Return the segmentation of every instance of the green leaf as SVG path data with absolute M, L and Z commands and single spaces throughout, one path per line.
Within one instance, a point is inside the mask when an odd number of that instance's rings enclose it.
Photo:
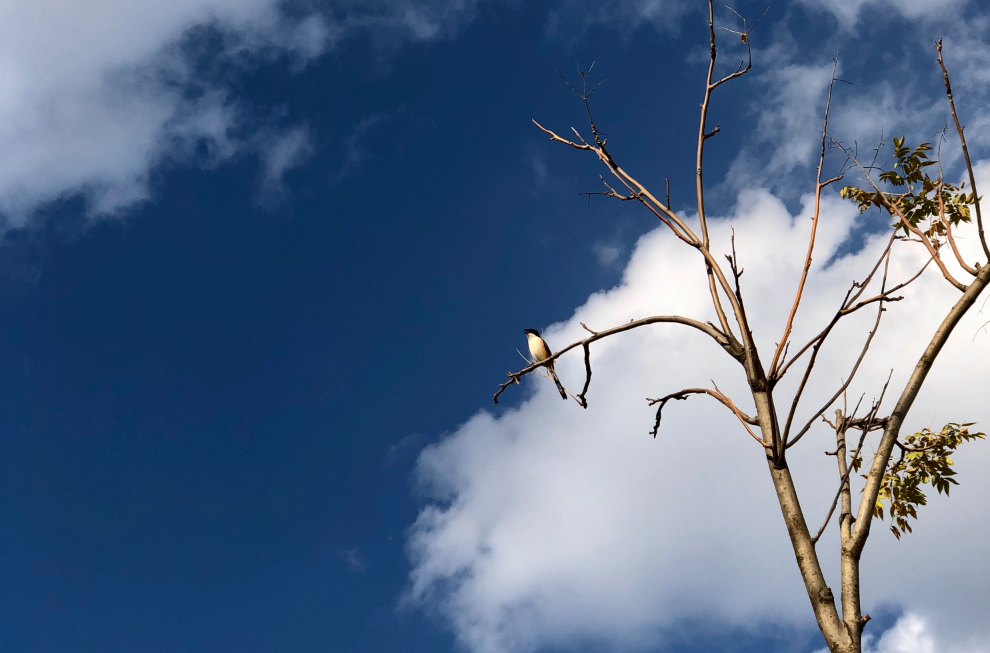
M 913 531 L 909 519 L 918 519 L 917 507 L 927 505 L 927 498 L 921 487 L 928 484 L 939 493 L 949 496 L 951 487 L 960 483 L 953 477 L 958 473 L 951 467 L 955 464 L 952 457 L 961 443 L 977 439 L 985 439 L 985 433 L 968 431 L 972 423 L 948 423 L 937 433 L 927 428 L 918 433 L 906 435 L 900 443 L 901 457 L 891 460 L 883 478 L 873 516 L 882 520 L 886 511 L 891 517 L 891 530 L 898 539 L 905 533 Z M 854 467 L 858 463 L 854 459 L 851 463 Z M 937 233 L 933 226 L 929 231 Z

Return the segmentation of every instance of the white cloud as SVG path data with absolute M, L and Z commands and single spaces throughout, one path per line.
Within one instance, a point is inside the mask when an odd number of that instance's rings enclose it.
M 233 137 L 232 130 L 249 111 L 223 88 L 201 77 L 191 39 L 208 27 L 223 38 L 221 60 L 236 63 L 246 57 L 290 56 L 298 68 L 350 34 L 369 33 L 392 48 L 408 39 L 424 39 L 451 32 L 472 13 L 474 0 L 395 0 L 374 4 L 340 0 L 297 19 L 282 11 L 282 0 L 104 0 L 86 3 L 75 0 L 39 0 L 0 3 L 0 194 L 0 213 L 7 228 L 22 226 L 36 208 L 59 197 L 83 194 L 93 213 L 112 213 L 148 197 L 148 175 L 160 161 L 207 151 L 210 163 L 256 147 L 264 160 L 263 182 L 270 187 L 279 183 L 275 176 L 301 161 L 309 147 L 303 130 L 290 127 L 281 135 Z
M 865 647 L 869 653 L 935 653 L 936 649 L 934 641 L 927 630 L 925 621 L 917 615 L 909 613 L 900 618 L 896 624 L 881 636 L 874 647 L 871 642 Z
M 990 46 L 987 41 L 988 31 L 990 31 L 990 16 L 978 15 L 969 20 L 954 22 L 951 30 L 944 38 L 944 58 L 952 74 L 953 84 L 957 90 L 961 88 L 967 92 L 984 91 L 990 82 Z
M 206 25 L 223 36 L 223 57 L 230 61 L 246 56 L 291 56 L 298 67 L 357 33 L 369 34 L 385 52 L 403 43 L 451 35 L 475 14 L 480 0 L 389 0 L 375 4 L 351 0 L 335 0 L 311 13 L 291 18 L 282 9 L 280 0 L 149 0 L 137 3 L 119 0 L 86 3 L 70 0 L 39 0 L 29 3 L 0 3 L 0 149 L 0 209 L 7 227 L 23 225 L 36 207 L 59 197 L 83 193 L 94 213 L 111 213 L 148 197 L 147 176 L 158 162 L 207 150 L 211 161 L 218 161 L 263 142 L 255 138 L 237 139 L 232 134 L 250 112 L 223 88 L 199 77 L 191 54 L 182 46 Z M 546 30 L 560 39 L 581 33 L 595 23 L 630 29 L 645 24 L 675 30 L 686 6 L 681 0 L 619 0 L 591 5 L 585 0 L 561 0 L 550 12 Z M 775 71 L 776 87 L 770 93 L 797 100 L 821 92 L 821 66 L 801 64 Z M 779 111 L 764 115 L 761 132 L 778 131 L 793 144 L 819 121 L 809 114 Z M 979 24 L 964 26 L 967 67 L 959 74 L 963 84 L 984 74 L 977 63 L 985 53 Z M 808 145 L 775 150 L 774 172 L 807 161 Z M 868 0 L 845 2 L 822 0 L 838 15 L 856 16 Z M 922 9 L 940 4 L 912 2 L 890 4 L 908 16 L 923 15 Z M 301 134 L 289 127 L 285 139 Z M 857 116 L 877 116 L 877 111 L 864 111 Z
M 882 634 L 879 640 L 869 634 L 863 636 L 863 653 L 935 653 L 935 643 L 926 627 L 925 620 L 915 614 L 908 613 L 901 617 L 894 626 Z M 824 648 L 814 653 L 828 653 L 828 649 Z
M 367 565 L 359 547 L 341 548 L 339 552 L 349 569 L 353 572 L 363 573 L 367 571 Z
M 758 135 L 762 141 L 774 143 L 775 147 L 767 171 L 771 174 L 785 174 L 791 172 L 796 166 L 817 163 L 825 95 L 831 78 L 832 66 L 830 62 L 822 65 L 789 65 L 768 71 L 765 78 L 771 89 L 764 97 L 765 104 L 761 107 L 758 123 Z
M 598 264 L 604 267 L 609 267 L 615 264 L 619 259 L 622 254 L 622 248 L 620 244 L 610 241 L 598 241 L 591 247 Z
M 347 136 L 343 139 L 344 151 L 344 159 L 341 167 L 332 177 L 333 183 L 339 183 L 348 177 L 360 173 L 364 165 L 373 157 L 366 144 L 365 140 L 371 132 L 397 115 L 401 110 L 391 113 L 376 112 L 359 120 L 350 130 Z
M 283 176 L 289 170 L 296 167 L 305 161 L 312 152 L 311 138 L 308 130 L 302 126 L 297 126 L 283 132 L 270 134 L 261 139 L 260 149 L 263 166 L 262 181 L 262 199 L 278 199 L 284 192 Z
M 764 184 L 787 201 L 795 200 L 797 191 L 818 164 L 826 99 L 833 62 L 817 55 L 818 63 L 794 63 L 799 57 L 791 48 L 777 43 L 759 56 L 767 69 L 756 74 L 764 90 L 750 107 L 758 125 L 752 136 L 744 136 L 743 146 L 730 167 L 724 186 L 737 190 Z M 891 137 L 905 136 L 909 144 L 928 142 L 937 146 L 941 129 L 951 126 L 941 147 L 941 161 L 948 175 L 956 173 L 962 166 L 961 150 L 955 135 L 938 65 L 934 61 L 934 47 L 912 52 L 904 64 L 911 74 L 907 80 L 902 79 L 903 69 L 892 74 L 896 81 L 869 81 L 851 86 L 842 81 L 835 82 L 829 110 L 828 136 L 855 154 L 865 166 L 874 162 L 885 170 L 892 163 Z M 990 113 L 983 108 L 990 94 L 990 88 L 967 66 L 959 65 L 961 57 L 990 56 L 990 45 L 961 34 L 946 48 L 953 77 L 956 106 L 964 125 L 972 154 L 985 154 L 990 141 L 986 127 L 990 122 Z M 838 172 L 844 161 L 841 152 L 830 147 L 826 153 L 825 179 Z M 861 83 L 862 68 L 856 73 L 845 73 L 840 59 L 836 79 L 850 78 Z M 860 183 L 861 173 L 853 166 L 844 183 Z
M 212 159 L 228 157 L 237 147 L 228 134 L 236 119 L 236 107 L 225 91 L 196 80 L 191 59 L 182 52 L 182 40 L 195 26 L 210 25 L 224 35 L 229 57 L 241 52 L 271 48 L 293 52 L 302 58 L 318 55 L 329 32 L 322 20 L 312 17 L 296 23 L 281 16 L 276 0 L 154 0 L 138 3 L 116 0 L 88 3 L 59 0 L 41 0 L 28 3 L 0 4 L 0 150 L 0 206 L 9 227 L 22 225 L 36 206 L 66 194 L 85 193 L 94 212 L 109 213 L 147 197 L 147 180 L 150 168 L 166 157 L 184 156 L 205 144 Z
M 83 194 L 93 213 L 113 213 L 148 198 L 148 176 L 159 162 L 208 151 L 208 162 L 215 163 L 243 151 L 256 151 L 263 157 L 263 181 L 271 188 L 272 164 L 281 150 L 271 150 L 272 139 L 243 134 L 251 113 L 220 84 L 202 78 L 190 40 L 207 26 L 223 38 L 221 60 L 238 62 L 244 58 L 289 55 L 297 68 L 355 34 L 368 34 L 385 54 L 408 42 L 450 36 L 473 17 L 481 0 L 386 0 L 377 4 L 351 0 L 334 0 L 305 15 L 289 17 L 279 0 L 102 0 L 96 4 L 72 0 L 38 0 L 30 3 L 0 2 L 0 149 L 0 215 L 6 228 L 24 225 L 37 207 L 57 198 Z M 578 35 L 592 25 L 604 24 L 627 29 L 646 24 L 675 31 L 686 4 L 681 0 L 615 0 L 601 4 L 579 0 L 561 0 L 550 12 L 546 30 L 562 39 Z M 288 125 L 282 146 L 304 134 Z M 311 146 L 300 144 L 297 153 L 304 153 Z M 302 158 L 284 159 L 297 164 Z
M 438 608 L 450 621 L 460 639 L 477 653 L 513 652 L 601 637 L 621 648 L 653 643 L 682 619 L 703 618 L 745 627 L 760 621 L 811 626 L 811 614 L 768 478 L 763 451 L 720 406 L 703 397 L 668 405 L 657 441 L 647 435 L 655 416 L 642 398 L 715 382 L 745 405 L 746 384 L 734 362 L 704 336 L 674 325 L 638 329 L 594 345 L 594 375 L 588 411 L 560 399 L 544 379 L 530 379 L 523 389 L 529 396 L 497 417 L 484 410 L 420 456 L 417 478 L 435 499 L 422 511 L 410 533 L 410 599 Z M 945 650 L 969 638 L 988 650 L 990 634 L 981 616 L 990 573 L 982 552 L 990 530 L 981 506 L 990 489 L 990 446 L 977 442 L 957 456 L 962 485 L 948 501 L 934 497 L 913 533 L 899 543 L 878 523 L 864 556 L 864 600 L 867 611 L 893 604 L 926 617 L 926 633 Z M 796 217 L 765 190 L 741 193 L 733 215 L 711 224 L 715 252 L 728 252 L 730 227 L 735 227 L 750 318 L 763 352 L 779 337 L 799 271 L 809 224 L 808 198 Z M 557 348 L 584 335 L 580 321 L 598 329 L 648 315 L 678 313 L 711 320 L 703 268 L 697 254 L 663 231 L 653 231 L 639 241 L 618 288 L 592 295 L 567 321 L 549 327 L 546 338 Z M 986 316 L 968 315 L 943 353 L 906 424 L 908 430 L 952 420 L 976 420 L 990 427 L 990 407 L 985 403 L 986 370 L 990 368 L 990 339 L 973 335 Z M 955 292 L 931 270 L 890 311 L 850 395 L 875 397 L 891 367 L 895 386 L 906 377 Z M 857 220 L 852 205 L 826 199 L 818 252 L 793 341 L 807 340 L 831 316 L 851 280 L 862 275 L 883 244 L 873 237 L 858 254 L 844 256 L 824 267 Z M 837 483 L 834 460 L 821 453 L 835 445 L 827 430 L 816 426 L 790 458 L 809 520 L 816 527 L 828 508 Z M 805 419 L 847 374 L 873 316 L 862 314 L 842 327 L 824 353 L 798 417 Z M 894 280 L 906 279 L 925 260 L 922 251 L 908 244 L 899 250 L 890 270 Z M 572 388 L 583 383 L 583 360 L 575 354 L 558 361 L 559 377 Z M 833 587 L 837 587 L 834 525 L 818 546 Z M 898 651 L 893 634 L 879 651 Z M 949 558 L 932 564 L 934 550 Z
M 853 27 L 866 9 L 871 8 L 886 12 L 894 12 L 910 19 L 927 18 L 938 19 L 946 12 L 957 10 L 968 3 L 968 0 L 801 0 L 805 5 L 827 11 L 836 17 L 839 23 L 848 28 Z
M 907 613 L 897 620 L 896 624 L 881 635 L 878 639 L 870 634 L 864 636 L 863 649 L 865 653 L 935 653 L 937 649 L 924 619 L 913 613 Z M 821 649 L 818 653 L 828 653 L 828 649 Z
M 770 144 L 772 153 L 765 167 L 753 167 L 745 149 L 734 164 L 732 174 L 737 186 L 759 184 L 760 179 L 792 180 L 791 173 L 800 168 L 810 168 L 818 165 L 825 105 L 833 68 L 831 60 L 817 65 L 785 63 L 778 67 L 771 66 L 760 80 L 767 86 L 757 106 L 757 143 Z M 916 94 L 907 89 L 884 82 L 864 88 L 851 88 L 837 81 L 830 106 L 828 135 L 853 150 L 867 163 L 872 151 L 884 136 L 889 143 L 891 134 L 909 134 L 911 142 L 934 141 L 937 130 L 944 126 L 949 113 L 944 93 Z M 954 145 L 951 139 L 943 152 L 948 155 L 954 152 Z M 883 165 L 890 156 L 889 150 L 881 152 Z M 843 78 L 841 65 L 837 71 L 837 79 Z M 946 156 L 944 160 L 950 164 L 953 158 Z
M 552 9 L 548 17 L 547 32 L 551 38 L 567 40 L 582 36 L 592 26 L 601 26 L 625 30 L 633 30 L 644 25 L 650 25 L 660 30 L 676 32 L 679 28 L 679 21 L 689 6 L 682 0 L 561 0 L 556 8 Z

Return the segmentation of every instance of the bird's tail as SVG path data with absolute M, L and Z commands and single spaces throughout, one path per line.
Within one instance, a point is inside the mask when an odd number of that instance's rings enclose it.
M 567 400 L 568 397 L 565 389 L 559 380 L 552 365 L 548 367 L 550 374 L 554 381 L 561 396 L 563 400 Z

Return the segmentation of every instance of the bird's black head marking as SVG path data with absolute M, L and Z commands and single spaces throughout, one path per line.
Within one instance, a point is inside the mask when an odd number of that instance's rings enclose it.
M 526 334 L 531 334 L 540 337 L 540 334 L 538 330 L 530 328 L 524 330 L 525 335 Z

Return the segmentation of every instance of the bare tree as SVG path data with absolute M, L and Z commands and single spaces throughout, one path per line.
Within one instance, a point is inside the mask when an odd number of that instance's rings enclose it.
M 940 430 L 901 436 L 902 425 L 932 366 L 956 326 L 990 282 L 990 252 L 984 230 L 969 151 L 957 114 L 939 40 L 936 46 L 952 116 L 968 170 L 970 190 L 945 182 L 939 159 L 929 159 L 930 145 L 925 142 L 911 149 L 902 139 L 894 139 L 895 166 L 873 178 L 878 166 L 859 162 L 854 153 L 829 136 L 828 119 L 835 79 L 835 67 L 824 110 L 811 231 L 793 302 L 780 337 L 765 365 L 752 335 L 740 281 L 742 275 L 733 240 L 725 268 L 711 251 L 705 203 L 704 152 L 706 141 L 721 130 L 707 126 L 711 97 L 719 87 L 751 71 L 750 28 L 743 19 L 741 32 L 732 30 L 747 47 L 747 59 L 725 77 L 715 78 L 717 52 L 713 5 L 708 1 L 710 56 L 697 136 L 696 167 L 697 222 L 689 221 L 671 208 L 668 189 L 664 202 L 617 163 L 593 117 L 588 99 L 598 86 L 589 87 L 588 73 L 581 72 L 581 90 L 572 86 L 586 108 L 591 137 L 587 140 L 573 127 L 574 141 L 535 123 L 552 141 L 596 155 L 610 175 L 600 195 L 642 204 L 685 245 L 697 251 L 703 263 L 717 324 L 679 315 L 650 316 L 598 332 L 582 324 L 590 335 L 557 351 L 550 358 L 510 373 L 493 400 L 510 386 L 571 350 L 582 348 L 586 373 L 583 389 L 574 398 L 585 409 L 592 376 L 591 346 L 597 341 L 654 323 L 675 323 L 709 335 L 743 370 L 755 409 L 752 415 L 717 387 L 683 389 L 649 401 L 657 409 L 652 435 L 657 436 L 666 403 L 704 394 L 726 406 L 764 451 L 780 508 L 815 617 L 830 650 L 835 653 L 861 653 L 863 628 L 870 617 L 861 613 L 860 561 L 874 518 L 883 518 L 886 509 L 896 536 L 911 530 L 909 518 L 917 518 L 916 507 L 925 503 L 924 484 L 946 493 L 954 481 L 950 456 L 962 442 L 985 436 L 963 423 L 950 423 Z M 823 191 L 856 170 L 866 187 L 845 186 L 840 195 L 857 202 L 861 211 L 878 206 L 896 221 L 881 256 L 861 280 L 852 282 L 835 314 L 811 340 L 791 350 L 792 329 L 800 307 L 815 248 Z M 856 375 L 879 328 L 887 304 L 903 299 L 896 294 L 916 280 L 933 262 L 958 298 L 947 312 L 889 412 L 882 411 L 883 399 L 891 394 L 888 380 L 868 409 L 857 404 L 850 412 L 845 393 Z M 824 523 L 812 534 L 803 511 L 786 455 L 820 419 L 830 426 L 836 439 L 837 489 Z M 848 376 L 805 423 L 794 420 L 822 347 L 840 320 L 865 309 L 877 314 Z M 823 574 L 816 545 L 838 508 L 841 611 Z M 896 284 L 887 279 L 894 246 L 924 246 L 930 259 L 916 274 Z M 958 250 L 954 230 L 975 227 L 985 260 L 969 263 Z M 856 510 L 849 477 L 863 468 L 864 447 L 872 434 L 880 434 Z M 774 391 L 787 373 L 804 367 L 793 395 L 780 402 Z M 826 151 L 834 147 L 845 158 L 836 175 L 825 177 Z M 842 399 L 831 420 L 824 415 Z M 968 275 L 960 280 L 949 267 Z

